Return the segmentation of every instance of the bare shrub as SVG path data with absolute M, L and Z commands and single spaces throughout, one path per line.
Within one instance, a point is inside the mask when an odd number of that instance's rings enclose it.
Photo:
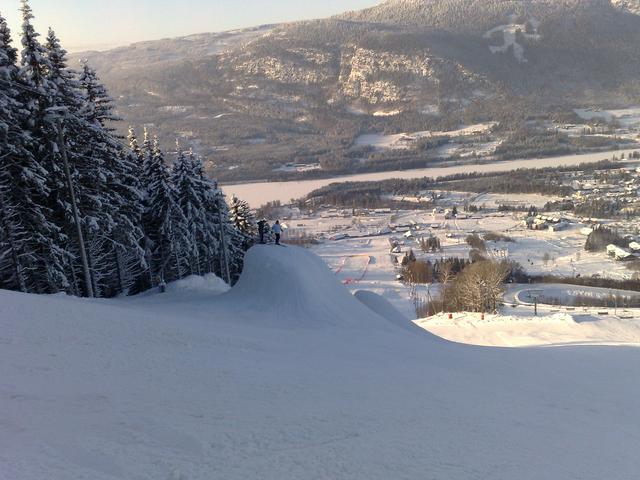
M 466 237 L 466 243 L 473 249 L 478 250 L 484 252 L 487 250 L 485 242 L 479 235 L 475 234 L 471 234 Z
M 496 241 L 509 242 L 516 242 L 513 238 L 503 234 L 496 232 L 489 232 L 485 234 L 484 233 L 483 237 L 485 241 L 493 241 L 498 242 Z

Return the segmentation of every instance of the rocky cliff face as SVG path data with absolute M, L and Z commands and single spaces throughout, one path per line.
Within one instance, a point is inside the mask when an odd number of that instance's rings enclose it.
M 314 48 L 292 48 L 279 50 L 276 55 L 267 51 L 247 51 L 237 55 L 227 55 L 226 59 L 234 70 L 240 76 L 262 77 L 272 81 L 288 84 L 300 84 L 305 85 L 320 84 L 328 80 L 336 74 L 332 66 L 334 59 L 332 53 Z
M 360 100 L 372 105 L 399 102 L 407 99 L 407 87 L 418 82 L 437 84 L 437 79 L 433 70 L 433 61 L 427 55 L 416 55 L 412 56 L 382 51 L 376 51 L 364 48 L 352 47 L 345 50 L 341 58 L 341 74 L 339 78 L 339 90 L 346 98 Z M 393 81 L 393 77 L 397 79 L 403 78 L 406 82 Z

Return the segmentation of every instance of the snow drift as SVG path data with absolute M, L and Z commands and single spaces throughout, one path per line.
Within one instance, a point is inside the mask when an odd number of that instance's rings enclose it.
M 412 332 L 417 332 L 420 330 L 415 323 L 412 322 L 401 313 L 386 299 L 377 293 L 365 290 L 359 290 L 354 293 L 355 298 L 371 310 L 399 327 Z
M 245 257 L 245 266 L 240 280 L 224 299 L 229 304 L 237 305 L 241 310 L 250 310 L 249 318 L 274 325 L 287 328 L 295 326 L 316 327 L 329 326 L 336 327 L 378 329 L 390 329 L 389 322 L 354 298 L 319 257 L 305 249 L 291 246 L 279 247 L 268 245 L 259 245 L 252 248 Z M 253 312 L 262 312 L 257 318 Z
M 231 287 L 213 273 L 210 273 L 203 276 L 192 275 L 172 283 L 167 286 L 167 292 L 177 295 L 186 294 L 217 295 L 228 292 Z
M 257 247 L 248 254 L 246 271 L 240 283 L 225 295 L 189 297 L 174 293 L 113 300 L 86 300 L 61 296 L 32 296 L 0 291 L 0 478 L 14 480 L 124 479 L 157 480 L 335 479 L 370 480 L 430 478 L 458 480 L 489 478 L 496 480 L 632 479 L 637 477 L 640 419 L 636 403 L 639 396 L 640 349 L 617 347 L 578 347 L 543 349 L 493 349 L 430 341 L 429 335 L 408 332 L 369 310 L 343 289 L 311 253 L 293 248 Z

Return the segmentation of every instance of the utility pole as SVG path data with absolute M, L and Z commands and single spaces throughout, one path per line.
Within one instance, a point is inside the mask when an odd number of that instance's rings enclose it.
M 59 146 L 62 156 L 65 174 L 67 180 L 70 196 L 74 220 L 79 246 L 85 282 L 85 292 L 87 297 L 94 297 L 92 282 L 88 262 L 79 214 L 72 180 L 69 165 L 61 120 L 58 118 L 56 122 L 58 133 Z
M 225 226 L 223 222 L 223 218 L 219 198 L 217 198 L 216 203 L 220 228 L 220 240 L 222 249 L 222 253 L 223 265 L 226 283 L 230 285 L 231 283 L 229 264 L 227 247 L 225 231 Z

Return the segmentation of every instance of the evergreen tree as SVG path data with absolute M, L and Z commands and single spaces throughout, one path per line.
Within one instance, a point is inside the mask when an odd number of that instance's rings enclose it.
M 150 224 L 147 220 L 147 213 L 150 208 L 149 200 L 150 180 L 146 173 L 152 171 L 153 150 L 152 143 L 149 137 L 149 133 L 146 127 L 143 128 L 143 142 L 142 147 L 139 147 L 135 135 L 129 139 L 131 152 L 138 158 L 140 191 L 142 196 L 142 209 L 143 211 L 142 224 L 144 236 L 142 243 L 146 263 L 149 268 L 148 272 L 149 276 L 149 286 L 155 285 L 158 279 L 154 277 L 154 271 L 152 259 L 153 243 L 151 239 Z
M 239 199 L 235 196 L 233 196 L 229 208 L 230 218 L 237 230 L 249 237 L 255 237 L 257 228 L 256 225 L 255 218 L 247 202 Z
M 19 75 L 22 87 L 20 98 L 25 115 L 22 129 L 30 134 L 27 148 L 29 152 L 30 164 L 21 172 L 16 172 L 18 178 L 26 184 L 22 186 L 27 196 L 23 203 L 31 203 L 28 209 L 30 213 L 28 220 L 24 218 L 34 245 L 25 252 L 30 257 L 31 290 L 40 293 L 52 293 L 71 288 L 75 293 L 79 293 L 78 289 L 72 286 L 73 276 L 70 271 L 72 257 L 68 252 L 69 239 L 60 224 L 61 212 L 68 207 L 61 194 L 65 189 L 65 180 L 60 154 L 56 124 L 56 118 L 61 114 L 56 108 L 57 86 L 48 79 L 48 73 L 52 68 L 49 62 L 46 49 L 39 43 L 38 36 L 31 23 L 33 16 L 27 0 L 22 0 L 22 41 L 21 64 Z
M 53 96 L 52 103 L 58 109 L 64 108 L 65 117 L 69 118 L 73 115 L 77 114 L 83 104 L 80 92 L 80 84 L 77 78 L 77 72 L 69 69 L 67 63 L 67 53 L 62 47 L 53 29 L 49 28 L 46 40 L 45 47 L 48 63 L 48 69 L 46 73 L 46 77 L 55 87 L 52 91 Z
M 187 155 L 191 162 L 194 175 L 197 180 L 197 190 L 205 210 L 207 240 L 203 242 L 198 241 L 198 245 L 201 250 L 201 259 L 206 259 L 207 272 L 212 272 L 220 277 L 233 283 L 238 278 L 243 266 L 244 253 L 248 247 L 247 237 L 236 229 L 229 216 L 229 209 L 223 193 L 215 181 L 208 178 L 205 174 L 202 159 L 191 151 Z
M 107 180 L 110 175 L 105 164 L 106 159 L 114 152 L 109 147 L 109 138 L 102 130 L 101 125 L 84 115 L 91 103 L 81 92 L 81 85 L 77 78 L 77 73 L 68 68 L 66 54 L 53 30 L 49 29 L 46 44 L 49 67 L 47 78 L 55 87 L 52 102 L 58 111 L 63 112 L 64 138 L 72 181 L 72 186 L 68 186 L 68 180 L 63 175 L 63 180 L 53 177 L 60 182 L 52 187 L 57 198 L 59 216 L 58 221 L 69 239 L 67 250 L 74 254 L 72 269 L 74 276 L 84 268 L 81 252 L 84 247 L 88 264 L 91 287 L 86 286 L 84 276 L 78 276 L 75 283 L 82 284 L 82 291 L 91 291 L 94 295 L 101 296 L 103 291 L 109 291 L 110 262 L 109 253 L 110 234 L 113 228 L 112 215 L 113 207 L 109 202 L 110 198 L 107 193 Z M 78 236 L 71 195 L 70 188 L 73 188 L 76 200 L 75 208 L 78 213 L 83 239 Z
M 82 90 L 83 90 L 86 101 L 83 106 L 82 116 L 91 123 L 100 125 L 101 127 L 110 132 L 116 131 L 114 128 L 109 126 L 110 122 L 122 120 L 114 114 L 115 106 L 114 102 L 104 85 L 100 83 L 98 76 L 95 70 L 88 65 L 87 61 L 83 61 L 79 81 Z
M 141 187 L 143 192 L 148 192 L 151 184 L 151 179 L 146 174 L 147 171 L 151 170 L 154 159 L 154 146 L 152 141 L 150 138 L 149 133 L 146 127 L 143 128 L 143 143 L 141 148 L 138 148 L 138 154 L 141 161 Z M 145 195 L 145 202 L 147 201 L 148 195 Z M 137 140 L 135 140 L 135 145 L 137 148 Z M 149 206 L 146 204 L 145 208 Z
M 30 185 L 20 178 L 20 172 L 38 172 L 38 167 L 25 146 L 29 140 L 20 128 L 24 121 L 20 100 L 20 91 L 15 85 L 19 85 L 16 49 L 12 47 L 10 31 L 4 18 L 0 14 L 0 227 L 0 288 L 28 291 L 29 283 L 27 264 L 33 263 L 26 258 L 26 245 L 28 230 L 23 223 L 24 219 L 20 208 L 23 203 L 19 198 L 24 196 L 24 201 L 31 203 L 32 199 L 31 190 L 37 183 Z M 39 181 L 44 182 L 43 176 L 38 176 Z
M 100 189 L 98 193 L 102 207 L 101 231 L 97 238 L 107 238 L 101 245 L 102 255 L 107 261 L 106 266 L 100 274 L 102 278 L 102 285 L 97 285 L 111 293 L 138 291 L 149 285 L 139 284 L 148 277 L 145 273 L 147 266 L 144 257 L 142 223 L 143 206 L 139 180 L 139 162 L 132 152 L 124 151 L 114 137 L 109 123 L 118 119 L 113 113 L 115 107 L 111 98 L 93 70 L 85 61 L 79 81 L 83 95 L 83 102 L 80 114 L 88 133 L 85 137 L 91 140 L 85 144 L 84 157 L 91 159 L 94 168 L 100 168 L 95 172 L 100 178 Z
M 202 238 L 196 237 L 201 271 L 208 273 L 212 272 L 226 280 L 226 270 L 224 258 L 228 249 L 226 240 L 220 226 L 220 219 L 224 217 L 221 210 L 219 214 L 220 193 L 216 184 L 205 176 L 202 159 L 191 150 L 185 156 L 190 166 L 192 176 L 194 180 L 195 190 L 203 210 L 203 227 L 201 232 Z
M 137 137 L 134 130 L 132 126 L 129 126 L 128 134 L 127 138 L 131 155 L 131 159 L 135 161 L 136 166 L 137 164 L 138 177 L 140 180 L 143 170 L 143 156 L 142 151 L 138 143 Z
M 225 239 L 227 239 L 230 270 L 230 276 L 231 284 L 234 284 L 239 278 L 244 266 L 244 255 L 246 251 L 253 243 L 253 239 L 247 236 L 235 228 L 235 226 L 229 220 L 227 204 L 224 201 L 223 207 L 226 212 L 224 216 L 225 221 L 224 226 L 226 230 Z
M 214 270 L 216 274 L 225 280 L 234 283 L 242 270 L 244 252 L 246 249 L 246 238 L 242 233 L 238 231 L 230 220 L 228 206 L 226 203 L 224 195 L 215 181 L 208 180 L 207 201 L 207 209 L 216 229 L 220 243 L 218 254 L 218 268 Z
M 191 274 L 201 274 L 208 269 L 201 259 L 201 254 L 206 255 L 204 246 L 216 242 L 206 214 L 205 205 L 205 199 L 201 193 L 203 189 L 196 165 L 193 159 L 193 155 L 185 155 L 178 141 L 176 141 L 176 147 L 177 157 L 173 167 L 172 180 L 176 190 L 176 201 L 181 210 L 184 217 L 188 235 L 185 244 L 183 259 Z
M 170 174 L 164 160 L 164 156 L 159 146 L 157 137 L 153 143 L 153 152 L 149 159 L 145 158 L 143 179 L 148 186 L 146 193 L 146 209 L 143 220 L 145 231 L 149 241 L 150 257 L 150 264 L 154 282 L 167 282 L 181 277 L 184 273 L 183 269 L 187 235 L 185 218 L 176 200 L 176 192 L 172 182 Z

